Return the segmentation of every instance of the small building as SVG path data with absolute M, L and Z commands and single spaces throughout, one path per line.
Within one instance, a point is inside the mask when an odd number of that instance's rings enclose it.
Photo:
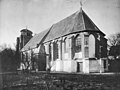
M 30 68 L 36 68 L 41 71 L 44 70 L 56 71 L 63 72 L 81 72 L 85 73 L 96 72 L 104 72 L 108 69 L 107 62 L 107 39 L 105 38 L 105 34 L 99 29 L 81 8 L 81 9 L 64 19 L 52 25 L 51 27 L 44 31 L 32 37 L 29 41 L 21 50 L 22 54 L 23 54 L 24 58 L 29 59 L 30 63 Z

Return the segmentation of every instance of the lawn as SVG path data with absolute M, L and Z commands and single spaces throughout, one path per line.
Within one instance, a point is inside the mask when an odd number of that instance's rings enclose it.
M 9 74 L 3 74 L 2 77 L 3 81 L 2 82 L 3 90 L 120 90 L 120 74 L 81 74 L 59 73 L 51 73 L 41 72 L 35 73 L 35 72 L 33 73 L 23 73 L 19 74 L 15 73 Z

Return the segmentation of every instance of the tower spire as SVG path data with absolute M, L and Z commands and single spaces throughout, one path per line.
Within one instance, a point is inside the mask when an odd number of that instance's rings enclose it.
M 80 0 L 80 7 L 82 10 L 82 4 L 83 6 L 82 1 L 82 0 Z
M 80 0 L 80 9 L 82 9 L 83 4 L 87 1 L 85 0 Z

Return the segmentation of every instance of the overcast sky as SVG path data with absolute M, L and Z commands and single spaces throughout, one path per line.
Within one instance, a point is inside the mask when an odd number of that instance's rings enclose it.
M 0 0 L 0 45 L 4 43 L 10 44 L 12 45 L 16 42 L 16 38 L 20 35 L 20 30 L 26 28 L 26 27 L 34 33 L 38 33 L 48 28 L 53 24 L 61 20 L 75 12 L 79 10 L 80 8 L 80 0 Z M 98 27 L 100 30 L 104 32 L 107 36 L 114 33 L 119 32 L 120 32 L 120 0 L 86 0 L 86 1 L 83 6 L 83 9 L 86 13 L 93 21 Z

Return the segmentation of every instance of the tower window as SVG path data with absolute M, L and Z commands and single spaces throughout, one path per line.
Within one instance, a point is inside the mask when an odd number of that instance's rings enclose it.
M 29 33 L 27 33 L 27 36 L 31 36 L 31 34 Z

